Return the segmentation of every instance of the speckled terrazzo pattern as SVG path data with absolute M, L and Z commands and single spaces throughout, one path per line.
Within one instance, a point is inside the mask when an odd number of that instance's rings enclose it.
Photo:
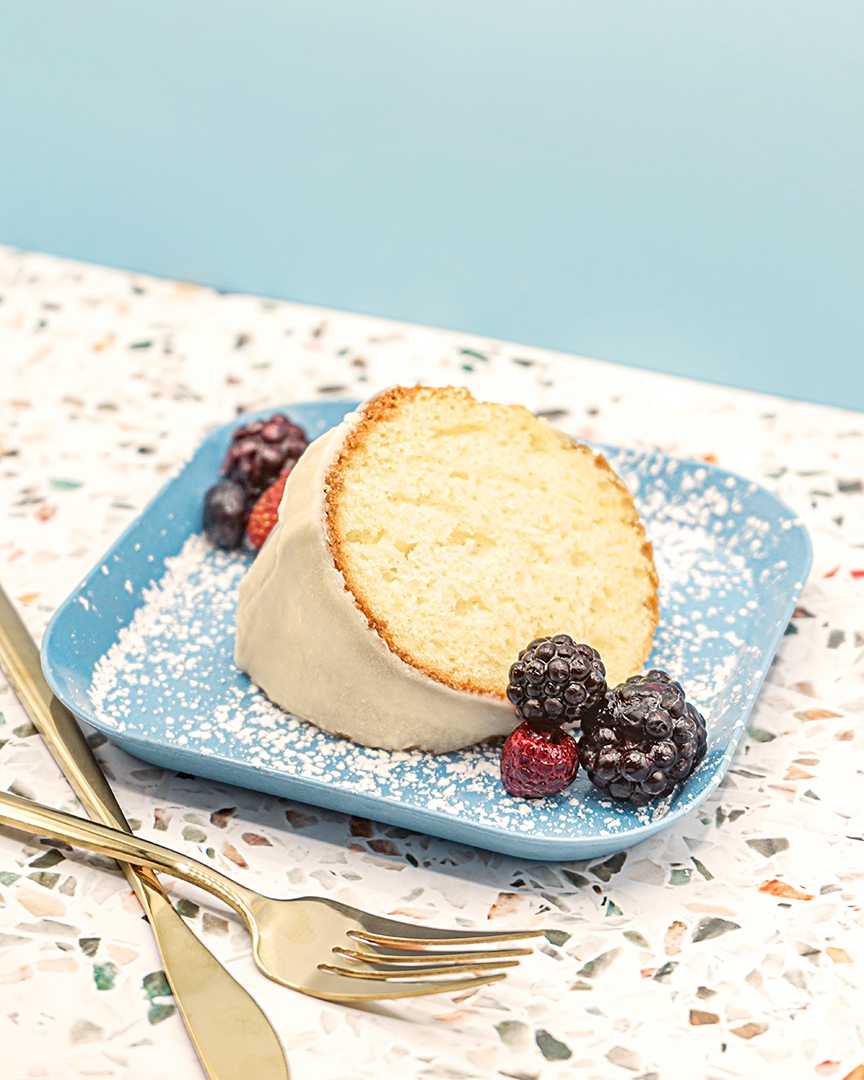
M 395 381 L 464 382 L 481 395 L 545 410 L 584 438 L 715 461 L 773 490 L 802 516 L 814 540 L 814 567 L 724 783 L 697 812 L 654 839 L 599 863 L 533 864 L 147 766 L 105 742 L 99 748 L 125 810 L 144 834 L 203 857 L 265 891 L 327 894 L 386 913 L 398 912 L 447 925 L 540 925 L 548 931 L 541 948 L 505 982 L 463 1000 L 425 999 L 353 1011 L 294 995 L 257 976 L 238 920 L 183 886 L 173 892 L 190 923 L 264 1005 L 286 1046 L 295 1080 L 438 1077 L 610 1078 L 855 1077 L 864 1072 L 862 860 L 864 741 L 864 416 L 753 395 L 444 332 L 181 286 L 41 256 L 0 251 L 0 577 L 37 636 L 58 605 L 209 430 L 242 409 L 318 397 L 357 397 Z M 159 975 L 158 955 L 124 879 L 92 857 L 5 832 L 0 839 L 0 1037 L 4 1079 L 91 1077 L 173 1079 L 202 1075 Z M 0 680 L 0 784 L 68 810 L 76 805 L 8 688 Z

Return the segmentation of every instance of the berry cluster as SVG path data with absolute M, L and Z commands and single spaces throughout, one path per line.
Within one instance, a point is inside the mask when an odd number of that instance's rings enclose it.
M 288 474 L 309 444 L 304 430 L 281 414 L 276 414 L 265 421 L 257 421 L 235 430 L 221 470 L 225 478 L 210 488 L 205 495 L 203 518 L 204 533 L 214 545 L 226 549 L 234 549 L 240 546 L 256 512 L 256 505 L 275 484 Z M 249 542 L 256 548 L 261 546 L 263 529 L 260 520 L 253 529 Z M 269 520 L 272 498 L 266 501 Z
M 575 643 L 568 634 L 535 639 L 522 651 L 510 670 L 507 696 L 524 722 L 509 736 L 504 745 L 501 762 L 501 781 L 509 794 L 525 798 L 535 798 L 558 793 L 573 782 L 578 768 L 579 756 L 576 740 L 561 727 L 565 723 L 576 724 L 599 711 L 607 691 L 604 667 L 598 653 L 588 645 Z
M 566 634 L 534 640 L 511 667 L 507 695 L 523 722 L 505 741 L 501 762 L 501 781 L 509 794 L 527 799 L 560 793 L 574 780 L 580 761 L 590 781 L 615 799 L 639 806 L 672 793 L 691 773 L 706 752 L 706 728 L 704 718 L 686 700 L 682 686 L 661 670 L 653 669 L 646 674 L 633 677 L 611 691 L 606 684 L 605 669 L 598 653 L 588 645 L 577 644 Z M 562 727 L 566 724 L 580 727 L 579 743 Z

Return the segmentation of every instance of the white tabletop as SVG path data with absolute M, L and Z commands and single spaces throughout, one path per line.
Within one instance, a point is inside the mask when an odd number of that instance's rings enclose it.
M 864 416 L 454 333 L 259 298 L 231 294 L 0 248 L 0 579 L 38 638 L 57 606 L 213 426 L 227 422 L 240 410 L 321 398 L 357 398 L 395 382 L 462 383 L 480 396 L 559 413 L 559 424 L 584 437 L 716 462 L 773 490 L 805 519 L 815 548 L 814 567 L 725 783 L 696 813 L 621 857 L 565 865 L 528 863 L 151 767 L 106 744 L 98 749 L 124 808 L 145 835 L 196 856 L 212 846 L 217 866 L 266 892 L 327 895 L 374 910 L 452 926 L 537 926 L 549 937 L 506 981 L 463 998 L 434 997 L 354 1009 L 315 1001 L 269 983 L 252 965 L 248 937 L 236 917 L 184 885 L 173 890 L 192 926 L 265 1007 L 287 1050 L 294 1080 L 514 1077 L 775 1078 L 864 1076 L 864 842 L 864 489 Z M 98 857 L 68 851 L 59 862 L 46 846 L 6 830 L 0 836 L 0 1050 L 4 1080 L 85 1077 L 197 1080 L 202 1074 L 159 973 L 159 955 L 125 879 Z M 77 805 L 15 698 L 0 676 L 0 786 L 73 811 Z M 424 860 L 405 858 L 408 841 Z

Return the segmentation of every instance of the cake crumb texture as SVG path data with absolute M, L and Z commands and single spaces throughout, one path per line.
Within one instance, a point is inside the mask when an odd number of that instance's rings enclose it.
M 328 542 L 335 562 L 367 620 L 402 659 L 453 688 L 504 697 L 509 667 L 533 637 L 564 632 L 599 649 L 612 685 L 639 671 L 650 650 L 658 617 L 657 580 L 651 550 L 629 492 L 602 457 L 522 407 L 477 402 L 467 389 L 419 387 L 391 389 L 370 402 L 327 475 Z

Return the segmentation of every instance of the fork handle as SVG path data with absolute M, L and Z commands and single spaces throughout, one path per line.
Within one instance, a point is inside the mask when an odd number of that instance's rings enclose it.
M 0 792 L 0 824 L 16 828 L 25 827 L 39 834 L 132 864 L 164 872 L 189 882 L 216 896 L 233 908 L 249 923 L 251 917 L 250 905 L 254 902 L 254 894 L 214 869 L 194 859 L 142 838 L 43 805 L 7 792 Z

